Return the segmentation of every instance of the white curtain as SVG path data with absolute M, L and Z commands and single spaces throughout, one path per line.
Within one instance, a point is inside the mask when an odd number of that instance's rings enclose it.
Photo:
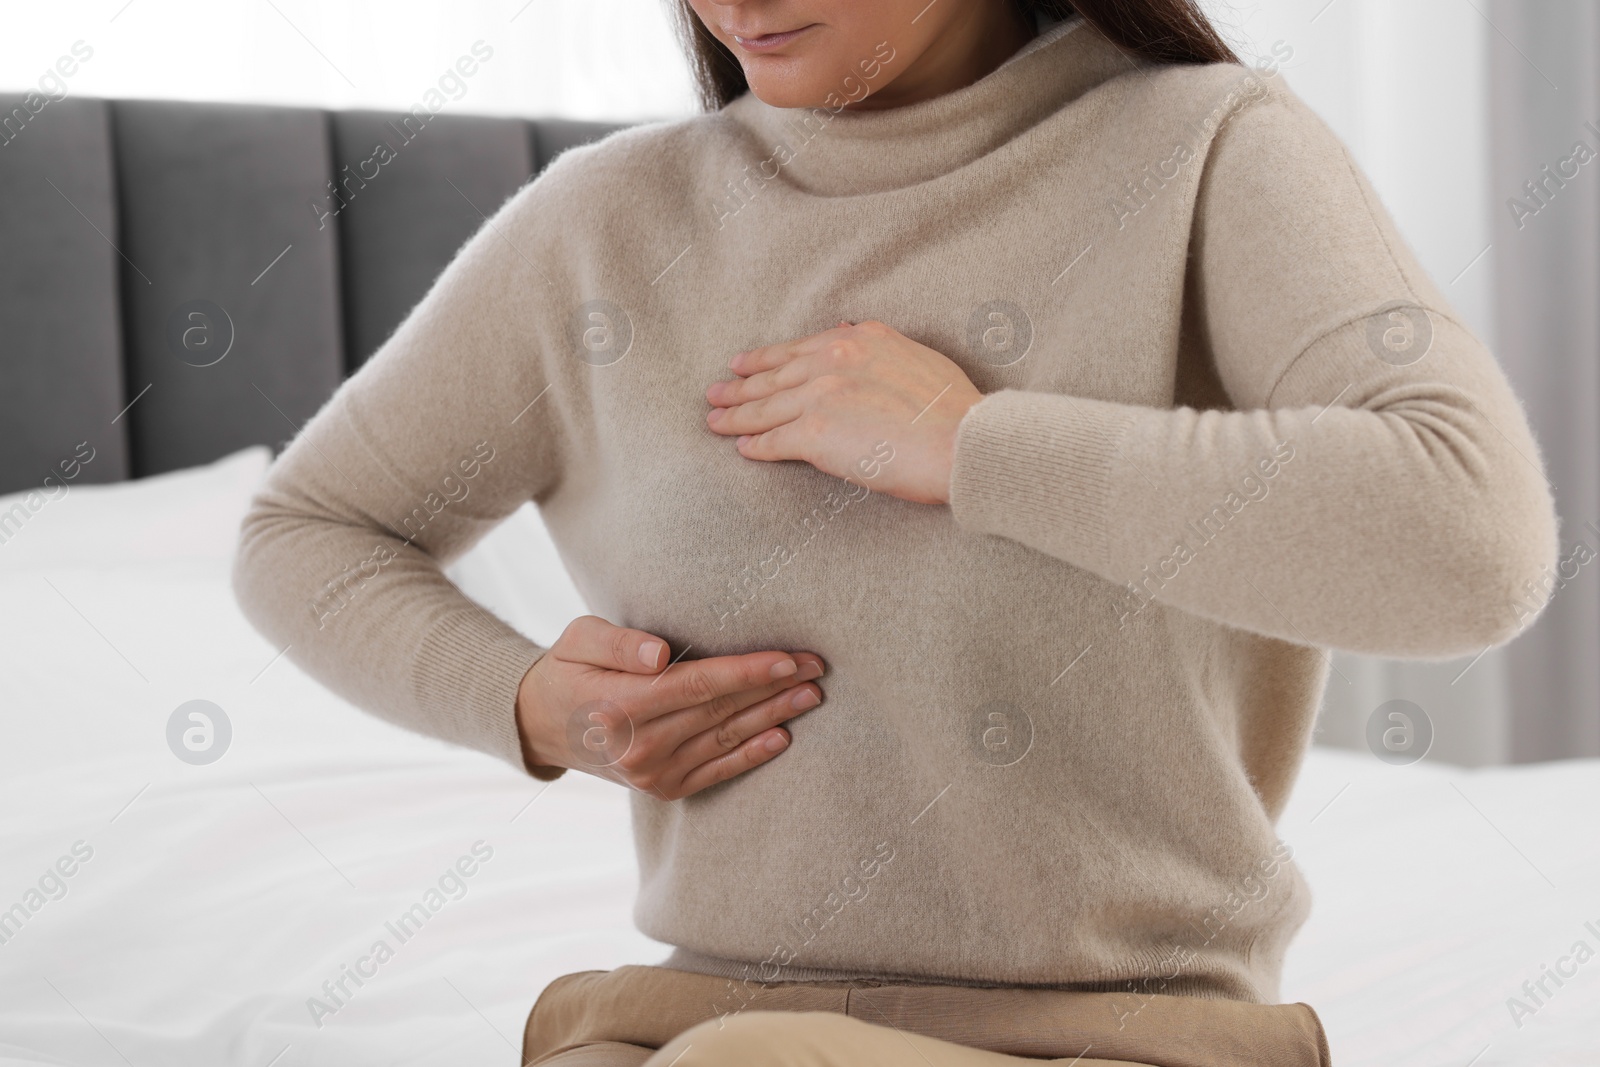
M 1494 244 L 1502 357 L 1524 400 L 1544 450 L 1562 521 L 1563 572 L 1556 577 L 1561 583 L 1539 623 L 1507 651 L 1512 710 L 1510 756 L 1517 761 L 1600 755 L 1600 569 L 1600 413 L 1600 112 L 1600 7 L 1591 0 L 1492 0 L 1486 10 L 1505 37 L 1495 40 L 1491 58 L 1495 207 Z M 1528 182 L 1538 182 L 1536 196 L 1527 191 Z

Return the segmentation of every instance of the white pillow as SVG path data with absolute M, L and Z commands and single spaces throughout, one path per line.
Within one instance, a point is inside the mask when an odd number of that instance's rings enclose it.
M 0 572 L 53 567 L 105 568 L 175 559 L 230 560 L 238 537 L 239 525 L 272 457 L 269 448 L 259 445 L 244 449 L 209 464 L 121 483 L 86 485 L 69 481 L 0 497 Z
M 71 482 L 0 497 L 0 573 L 61 567 L 105 569 L 173 560 L 203 560 L 227 563 L 236 549 L 240 524 L 272 458 L 267 446 L 252 446 L 206 465 L 120 483 L 88 486 Z M 544 645 L 552 643 L 569 621 L 587 611 L 534 507 L 527 503 L 445 570 L 463 591 L 523 634 Z

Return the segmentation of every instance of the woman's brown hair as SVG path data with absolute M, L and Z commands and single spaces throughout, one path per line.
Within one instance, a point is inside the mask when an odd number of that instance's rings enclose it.
M 1076 12 L 1114 44 L 1131 55 L 1154 62 L 1198 64 L 1240 61 L 1193 0 L 1011 0 L 1019 13 L 1031 23 L 1037 11 L 1053 18 L 1065 18 Z M 670 0 L 676 30 L 688 56 L 703 108 L 716 111 L 749 89 L 742 68 L 730 50 L 706 30 L 687 0 Z

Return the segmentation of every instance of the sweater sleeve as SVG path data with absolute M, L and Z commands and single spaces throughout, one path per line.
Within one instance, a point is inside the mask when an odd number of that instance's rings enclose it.
M 1518 400 L 1491 354 L 1459 319 L 1406 245 L 1372 189 L 1331 130 L 1286 88 L 1275 86 L 1233 115 L 1214 140 L 1201 175 L 1191 240 L 1189 299 L 1231 410 L 1155 409 L 1091 398 L 1016 391 L 993 393 L 970 410 L 958 431 L 950 498 L 954 519 L 968 529 L 1008 537 L 1122 585 L 1125 595 L 1107 611 L 1123 626 L 1151 601 L 1294 643 L 1394 657 L 1436 659 L 1476 653 L 1516 636 L 1543 607 L 1544 594 L 1532 591 L 1558 556 L 1557 521 L 1540 453 Z
M 558 777 L 559 769 L 525 766 L 513 713 L 522 676 L 545 651 L 462 594 L 440 570 L 521 505 L 549 491 L 560 477 L 561 437 L 551 395 L 528 407 L 549 384 L 532 340 L 551 283 L 535 263 L 542 250 L 528 223 L 537 182 L 514 197 L 472 237 L 384 346 L 337 390 L 273 464 L 243 523 L 233 573 L 235 594 L 247 618 L 309 675 L 363 709 L 412 730 L 493 754 L 541 778 Z

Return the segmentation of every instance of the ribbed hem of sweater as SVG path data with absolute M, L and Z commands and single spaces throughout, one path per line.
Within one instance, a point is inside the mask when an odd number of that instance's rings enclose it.
M 1126 992 L 1131 988 L 1129 979 L 1090 983 L 1009 983 L 941 976 L 913 975 L 796 966 L 792 964 L 780 967 L 775 977 L 763 979 L 763 964 L 727 959 L 676 946 L 667 958 L 653 966 L 762 985 L 771 985 L 793 982 L 822 983 L 832 982 L 881 985 L 931 985 L 967 988 L 1017 988 L 1067 990 L 1090 992 Z M 1201 999 L 1230 999 L 1211 982 L 1197 976 L 1180 976 L 1161 981 L 1160 992 L 1166 995 L 1195 997 Z
M 463 611 L 447 616 L 425 634 L 418 648 L 415 678 L 417 704 L 421 707 L 453 707 L 458 709 L 452 739 L 497 756 L 537 778 L 550 781 L 561 776 L 566 769 L 526 764 L 515 717 L 516 698 L 522 679 L 547 650 L 502 625 L 491 615 Z
M 1112 466 L 1121 439 L 1135 419 L 1126 406 L 1080 398 L 1007 390 L 992 394 L 970 409 L 958 428 L 950 489 L 950 506 L 957 523 L 974 531 L 1010 537 L 1028 544 L 1050 544 L 1062 557 L 1101 570 L 1108 562 L 1106 511 L 1112 484 Z

